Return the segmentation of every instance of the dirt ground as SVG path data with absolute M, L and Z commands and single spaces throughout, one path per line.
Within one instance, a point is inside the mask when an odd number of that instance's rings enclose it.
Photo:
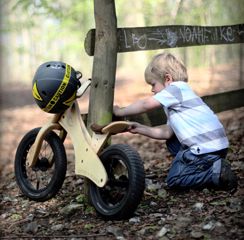
M 0 140 L 0 171 L 1 175 L 0 190 L 0 239 L 41 239 L 45 238 L 54 239 L 180 239 L 244 239 L 244 107 L 217 114 L 226 131 L 230 144 L 228 158 L 232 169 L 238 178 L 238 189 L 234 194 L 210 189 L 178 192 L 171 189 L 165 184 L 173 157 L 167 150 L 164 141 L 154 140 L 141 136 L 125 133 L 117 135 L 112 138 L 112 143 L 126 143 L 133 147 L 141 156 L 145 169 L 147 180 L 154 184 L 160 183 L 159 189 L 153 190 L 146 189 L 141 202 L 132 219 L 121 221 L 105 221 L 97 215 L 93 208 L 87 206 L 69 218 L 65 218 L 60 214 L 60 210 L 72 202 L 77 203 L 77 197 L 84 193 L 82 177 L 74 174 L 74 154 L 72 144 L 69 137 L 64 141 L 68 160 L 68 167 L 65 181 L 57 196 L 49 201 L 42 203 L 30 201 L 21 193 L 16 183 L 14 172 L 14 160 L 17 147 L 21 139 L 29 130 L 42 125 L 51 119 L 51 115 L 43 112 L 35 105 L 32 95 L 30 86 L 17 85 L 8 89 L 3 87 L 1 91 Z M 150 88 L 140 81 L 129 79 L 123 80 L 123 76 L 119 76 L 116 83 L 115 98 L 115 104 L 125 106 L 137 100 L 151 95 Z M 193 84 L 195 91 L 200 95 L 210 94 L 220 91 L 231 90 L 227 80 L 226 84 L 212 83 L 212 88 L 201 86 L 197 83 Z M 81 112 L 87 112 L 89 91 L 79 101 Z M 221 70 L 218 74 L 219 78 L 223 77 Z M 31 223 L 35 225 L 34 229 L 29 228 Z M 33 213 L 34 219 L 27 218 Z M 160 195 L 159 190 L 165 193 Z

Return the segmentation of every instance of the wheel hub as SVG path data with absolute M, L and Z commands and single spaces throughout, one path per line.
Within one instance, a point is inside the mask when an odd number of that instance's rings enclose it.
M 40 170 L 43 172 L 47 171 L 47 170 L 49 167 L 49 163 L 47 158 L 43 157 L 42 158 L 37 160 L 35 167 L 31 168 L 34 169 L 32 170 L 36 172 Z

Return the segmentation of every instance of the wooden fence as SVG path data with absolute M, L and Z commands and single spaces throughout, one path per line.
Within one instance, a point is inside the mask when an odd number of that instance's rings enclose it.
M 117 52 L 126 52 L 146 50 L 152 50 L 169 48 L 184 47 L 206 45 L 231 44 L 240 43 L 244 43 L 244 24 L 236 24 L 238 25 L 220 26 L 195 26 L 181 25 L 165 26 L 149 27 L 127 28 L 117 28 Z M 95 29 L 91 29 L 87 34 L 85 41 L 85 47 L 86 53 L 90 56 L 94 56 L 95 36 L 96 32 Z
M 232 109 L 237 108 L 244 106 L 244 89 L 240 89 L 240 90 L 231 91 L 222 93 L 203 96 L 202 99 L 215 113 L 217 113 Z M 158 108 L 154 110 L 140 115 L 125 118 L 127 119 L 125 120 L 133 121 L 141 123 L 148 126 L 152 126 L 152 127 L 165 124 L 167 120 L 167 118 L 165 114 L 163 108 L 161 112 Z M 116 119 L 113 120 L 124 120 L 126 119 L 118 118 Z
M 228 26 L 205 27 L 201 26 L 163 26 L 135 28 L 117 28 L 117 20 L 114 0 L 94 0 L 94 12 L 96 28 L 89 31 L 85 40 L 85 50 L 89 56 L 94 56 L 91 89 L 89 101 L 89 109 L 87 119 L 88 126 L 92 123 L 96 123 L 101 125 L 112 121 L 112 113 L 114 94 L 114 87 L 117 58 L 117 53 L 124 52 L 147 50 L 182 47 L 201 45 L 220 44 L 244 43 L 244 24 Z M 217 112 L 226 107 L 224 101 L 230 99 L 231 106 L 226 103 L 229 107 L 234 108 L 239 107 L 244 105 L 242 97 L 244 89 L 239 92 L 230 92 L 229 95 L 216 95 L 206 96 L 205 101 L 212 107 L 220 108 Z M 165 121 L 165 116 L 157 111 L 152 112 L 131 118 L 128 120 L 137 121 L 151 126 L 162 125 Z M 89 180 L 85 177 L 84 193 L 85 201 L 91 203 L 89 196 Z
M 150 27 L 128 28 L 117 28 L 117 52 L 125 52 L 171 48 L 205 45 L 224 44 L 229 44 L 244 43 L 244 24 L 236 24 L 238 25 L 220 26 L 190 26 L 184 25 L 164 26 Z M 244 106 L 244 89 L 217 94 L 210 95 L 202 97 L 203 101 L 216 113 Z M 166 123 L 166 116 L 163 110 L 161 112 L 158 109 L 141 115 L 126 118 L 127 120 L 134 121 L 150 126 L 157 126 Z M 96 32 L 95 29 L 90 29 L 85 40 L 85 47 L 86 53 L 90 56 L 94 56 L 95 36 Z M 122 120 L 117 118 L 113 120 Z
M 244 106 L 244 89 L 241 89 L 237 90 L 221 93 L 216 94 L 208 95 L 201 97 L 204 102 L 209 106 L 214 113 L 218 113 L 236 108 L 238 108 Z M 154 110 L 140 115 L 124 118 L 120 118 L 114 117 L 113 120 L 114 121 L 126 120 L 131 121 L 138 122 L 145 125 L 150 126 L 152 127 L 161 125 L 166 124 L 167 120 L 167 118 L 163 110 L 163 108 L 161 112 L 158 108 Z M 87 122 L 87 114 L 83 114 L 83 119 L 86 124 Z

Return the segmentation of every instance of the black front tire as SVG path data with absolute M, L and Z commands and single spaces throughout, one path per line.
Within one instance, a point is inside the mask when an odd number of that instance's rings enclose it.
M 109 147 L 99 156 L 107 172 L 108 176 L 108 181 L 105 187 L 101 188 L 97 187 L 92 181 L 90 184 L 90 189 L 91 199 L 96 210 L 102 217 L 108 220 L 120 220 L 127 219 L 132 216 L 134 212 L 137 208 L 141 201 L 143 194 L 145 186 L 145 176 L 144 167 L 141 159 L 138 153 L 131 147 L 127 145 L 123 144 L 117 144 Z
M 60 138 L 52 131 L 47 134 L 42 144 L 41 151 L 40 151 L 36 165 L 33 168 L 27 167 L 26 163 L 35 140 L 40 128 L 35 128 L 27 133 L 23 138 L 18 146 L 15 158 L 15 174 L 17 183 L 22 192 L 29 198 L 33 200 L 42 202 L 50 199 L 55 196 L 61 187 L 65 179 L 66 172 L 67 166 L 67 160 L 65 150 L 62 142 Z M 48 159 L 53 159 L 52 163 L 49 163 Z

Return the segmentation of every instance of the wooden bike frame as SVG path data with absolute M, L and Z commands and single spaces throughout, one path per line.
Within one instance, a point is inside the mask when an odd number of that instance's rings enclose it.
M 40 130 L 38 134 L 32 147 L 32 150 L 27 161 L 27 167 L 34 167 L 37 161 L 40 151 L 42 143 L 44 139 L 48 132 L 52 130 L 57 130 L 61 131 L 59 136 L 63 141 L 65 138 L 67 133 L 69 134 L 73 143 L 75 155 L 75 173 L 83 176 L 88 178 L 94 182 L 98 187 L 104 187 L 108 181 L 108 177 L 105 169 L 101 161 L 98 157 L 102 150 L 105 144 L 112 133 L 118 133 L 122 131 L 128 127 L 132 125 L 132 123 L 122 121 L 118 122 L 113 122 L 103 129 L 103 134 L 96 134 L 94 131 L 92 137 L 89 134 L 81 116 L 78 104 L 75 99 L 73 103 L 64 113 L 55 114 L 52 120 L 46 123 Z M 91 80 L 87 80 L 77 91 L 76 97 L 78 98 L 82 96 L 91 83 Z M 53 153 L 48 158 L 49 164 L 52 165 L 53 163 Z

